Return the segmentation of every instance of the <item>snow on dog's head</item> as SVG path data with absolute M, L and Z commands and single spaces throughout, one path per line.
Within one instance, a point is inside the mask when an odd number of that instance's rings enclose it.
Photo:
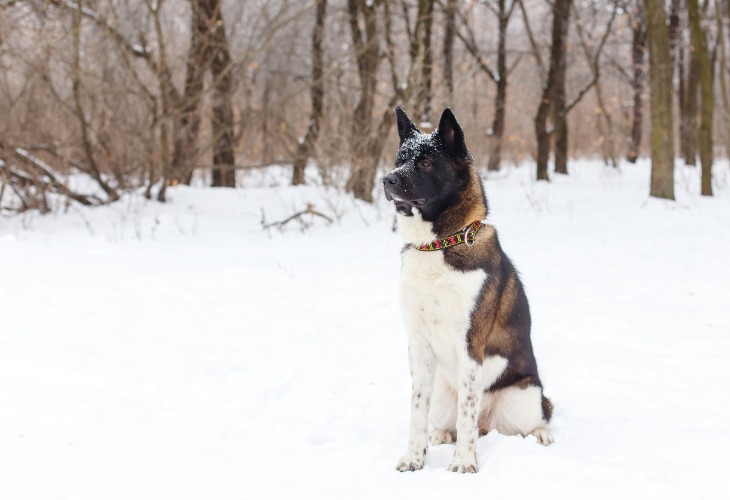
M 412 217 L 417 209 L 425 222 L 435 223 L 454 207 L 458 206 L 469 207 L 466 214 L 474 220 L 481 219 L 486 215 L 486 202 L 480 180 L 471 156 L 467 148 L 463 131 L 452 111 L 447 108 L 443 111 L 437 130 L 429 134 L 420 131 L 401 108 L 396 108 L 396 114 L 400 144 L 395 160 L 395 168 L 383 178 L 384 190 L 387 199 L 394 202 L 396 211 L 403 216 Z M 449 217 L 448 226 L 452 226 L 454 217 Z

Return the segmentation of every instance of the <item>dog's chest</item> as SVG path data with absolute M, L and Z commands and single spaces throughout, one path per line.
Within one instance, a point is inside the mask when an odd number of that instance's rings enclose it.
M 424 336 L 430 344 L 439 363 L 447 368 L 455 364 L 456 349 L 464 349 L 466 345 L 466 335 L 471 323 L 471 314 L 474 308 L 484 281 L 487 277 L 485 272 L 481 270 L 463 272 L 455 270 L 447 265 L 441 252 L 423 252 L 413 249 L 408 249 L 403 254 L 401 277 L 401 302 L 405 319 L 410 335 Z

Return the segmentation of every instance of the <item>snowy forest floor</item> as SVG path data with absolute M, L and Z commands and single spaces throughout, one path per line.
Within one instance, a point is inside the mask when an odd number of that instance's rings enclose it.
M 249 173 L 240 189 L 173 188 L 165 206 L 132 194 L 112 206 L 0 218 L 0 499 L 300 499 L 573 498 L 725 498 L 730 462 L 730 177 L 727 162 L 716 166 L 715 198 L 699 197 L 699 171 L 684 167 L 677 168 L 676 203 L 648 198 L 649 164 L 623 165 L 618 172 L 585 160 L 573 163 L 571 175 L 540 184 L 532 181 L 533 168 L 512 168 L 484 179 L 493 223 L 525 283 L 533 318 L 533 341 L 545 390 L 554 403 L 554 446 L 542 447 L 533 439 L 491 433 L 478 441 L 479 474 L 461 475 L 447 472 L 454 445 L 431 447 L 424 471 L 398 474 L 393 468 L 406 447 L 410 393 L 406 338 L 400 316 L 397 290 L 402 238 L 392 231 L 393 212 L 380 194 L 372 207 L 314 182 L 298 189 L 285 186 L 286 170 Z M 281 228 L 262 229 L 262 223 L 282 220 L 309 204 L 335 220 L 306 216 Z

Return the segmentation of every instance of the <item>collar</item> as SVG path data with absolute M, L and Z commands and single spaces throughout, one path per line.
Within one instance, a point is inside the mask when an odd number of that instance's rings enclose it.
M 472 246 L 475 241 L 476 234 L 482 226 L 482 222 L 477 220 L 473 222 L 460 231 L 442 239 L 438 239 L 428 243 L 425 243 L 419 246 L 412 245 L 416 250 L 423 251 L 433 251 L 442 250 L 449 247 L 464 243 L 468 246 Z

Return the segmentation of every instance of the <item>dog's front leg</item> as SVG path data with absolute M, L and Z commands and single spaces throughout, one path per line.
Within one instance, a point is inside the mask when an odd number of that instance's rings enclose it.
M 457 430 L 457 438 L 454 458 L 449 467 L 449 471 L 463 473 L 474 473 L 478 471 L 476 452 L 476 445 L 478 437 L 478 428 L 477 421 L 480 408 L 483 389 L 483 377 L 481 371 L 481 365 L 472 360 L 465 351 L 458 358 L 458 385 L 457 420 L 456 424 Z
M 435 362 L 432 349 L 424 339 L 412 338 L 409 345 L 409 359 L 412 381 L 412 393 L 409 440 L 406 452 L 399 462 L 396 468 L 400 471 L 415 471 L 423 468 L 428 444 L 428 415 L 433 387 Z

